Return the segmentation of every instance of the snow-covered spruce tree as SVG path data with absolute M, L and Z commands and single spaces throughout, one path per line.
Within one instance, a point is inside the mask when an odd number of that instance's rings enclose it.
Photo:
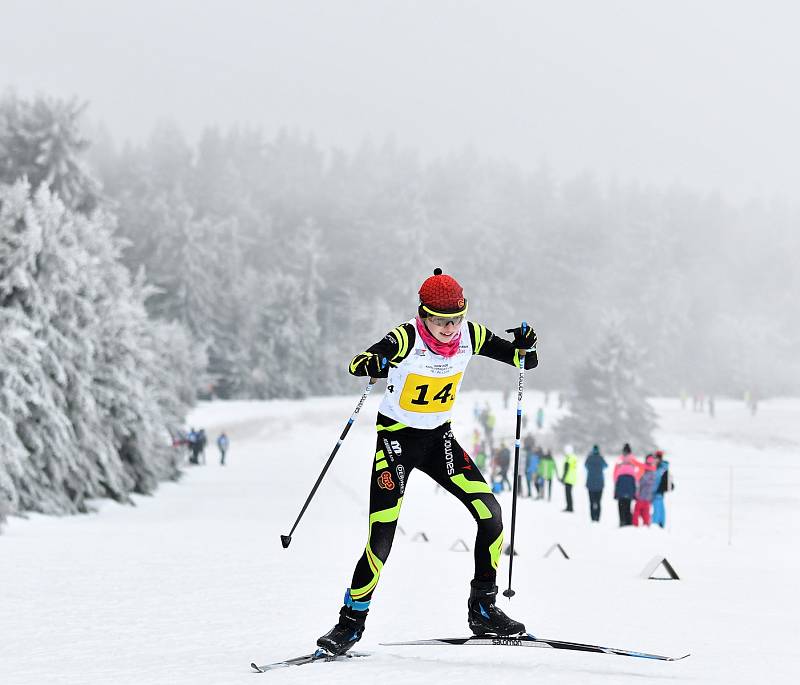
M 237 323 L 230 305 L 234 298 L 240 298 L 245 305 L 251 298 L 241 292 L 242 263 L 234 263 L 234 256 L 239 254 L 236 239 L 237 225 L 235 220 L 224 220 L 211 217 L 200 218 L 181 191 L 171 193 L 155 191 L 144 201 L 136 200 L 126 206 L 121 219 L 127 239 L 140 241 L 139 247 L 140 257 L 145 260 L 147 279 L 153 287 L 147 300 L 147 310 L 155 318 L 165 321 L 175 321 L 185 326 L 194 340 L 205 346 L 214 367 L 213 374 L 198 373 L 196 390 L 206 392 L 209 386 L 214 385 L 221 368 L 228 366 L 242 367 L 235 360 L 241 358 L 236 345 L 228 346 L 231 335 L 239 335 Z M 238 344 L 247 338 L 236 338 Z M 229 352 L 234 361 L 229 361 Z
M 588 358 L 574 370 L 574 385 L 568 396 L 570 413 L 559 421 L 554 430 L 561 445 L 570 443 L 580 452 L 586 451 L 597 443 L 604 452 L 611 453 L 621 449 L 624 443 L 630 443 L 636 453 L 652 449 L 654 445 L 652 434 L 656 427 L 656 414 L 648 402 L 641 378 L 642 355 L 622 330 L 615 329 L 608 332 L 604 339 Z
M 180 424 L 193 400 L 197 370 L 205 367 L 205 360 L 182 326 L 149 320 L 144 303 L 152 290 L 144 282 L 142 273 L 132 284 L 128 271 L 120 262 L 120 247 L 112 238 L 115 226 L 112 216 L 96 213 L 92 221 L 80 220 L 75 223 L 79 242 L 91 262 L 104 265 L 101 269 L 87 268 L 84 289 L 91 297 L 97 318 L 91 336 L 95 343 L 93 360 L 92 391 L 99 410 L 111 430 L 111 438 L 134 491 L 151 492 L 158 481 L 177 476 L 176 453 L 167 445 L 168 428 Z
M 96 206 L 100 190 L 99 185 L 87 171 L 80 154 L 90 145 L 80 133 L 80 120 L 86 107 L 75 99 L 66 100 L 38 97 L 32 101 L 22 100 L 9 92 L 0 99 L 0 182 L 10 184 L 23 177 L 27 178 L 34 190 L 43 184 L 55 193 L 69 209 L 88 212 Z
M 11 446 L 12 462 L 4 465 L 3 482 L 12 482 L 12 491 L 5 499 L 16 509 L 31 509 L 51 513 L 71 510 L 71 503 L 64 484 L 81 478 L 77 440 L 66 410 L 65 388 L 67 375 L 58 351 L 63 345 L 57 331 L 49 330 L 48 303 L 38 276 L 48 268 L 47 250 L 49 241 L 44 227 L 30 201 L 28 183 L 20 182 L 12 187 L 0 185 L 0 306 L 3 312 L 1 335 L 3 342 L 3 362 L 0 366 L 0 414 L 10 436 L 2 444 Z M 54 348 L 48 347 L 47 336 L 57 339 Z
M 0 330 L 2 337 L 0 348 L 0 522 L 10 513 L 18 510 L 20 497 L 16 485 L 25 473 L 29 452 L 16 429 L 18 418 L 36 410 L 50 399 L 46 393 L 47 379 L 40 364 L 41 344 L 37 339 L 31 325 L 31 320 L 22 312 L 16 309 L 0 307 Z
M 166 330 L 153 332 L 143 304 L 146 293 L 136 289 L 118 259 L 118 249 L 111 237 L 114 227 L 112 217 L 97 211 L 90 217 L 71 211 L 43 185 L 31 198 L 29 184 L 21 180 L 13 186 L 0 186 L 0 304 L 3 344 L 0 362 L 0 430 L 3 434 L 4 455 L 0 461 L 0 491 L 5 510 L 62 513 L 86 511 L 86 498 L 109 496 L 125 501 L 130 491 L 150 492 L 159 480 L 177 474 L 165 424 L 179 422 L 189 403 L 185 393 L 175 396 L 185 383 L 179 360 L 162 360 L 180 354 L 191 360 L 190 346 L 178 338 L 177 347 L 168 343 Z
M 214 267 L 214 280 L 219 283 L 215 322 L 216 335 L 210 342 L 208 349 L 208 375 L 216 396 L 224 398 L 251 395 L 251 349 L 256 338 L 258 319 L 258 308 L 255 303 L 264 296 L 264 280 L 253 268 L 244 266 L 235 242 L 220 248 Z
M 282 268 L 277 267 L 261 277 L 262 296 L 253 298 L 257 319 L 257 338 L 252 348 L 251 375 L 252 392 L 258 398 L 282 397 L 301 398 L 313 393 L 314 377 L 322 371 L 316 360 L 327 353 L 320 336 L 317 264 L 320 257 L 316 231 L 311 223 L 305 223 L 292 235 L 276 241 L 276 252 L 281 255 Z

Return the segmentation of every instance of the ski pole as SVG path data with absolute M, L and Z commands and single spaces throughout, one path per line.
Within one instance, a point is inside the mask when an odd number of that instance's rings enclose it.
M 367 386 L 358 403 L 354 411 L 344 428 L 335 446 L 305 502 L 297 518 L 288 535 L 280 535 L 283 548 L 288 548 L 295 530 L 317 490 L 328 469 L 369 394 L 378 379 L 370 377 Z
M 513 568 L 516 515 L 517 495 L 519 483 L 519 475 L 518 477 L 520 446 L 523 388 L 524 386 L 525 356 L 525 350 L 520 350 L 519 357 L 520 361 L 518 385 L 518 397 L 516 427 L 515 455 L 514 460 L 514 474 L 512 504 L 512 512 L 511 531 L 509 553 L 509 572 L 508 589 L 503 592 L 503 595 L 510 598 L 514 596 L 515 592 L 511 587 Z M 524 334 L 527 325 L 523 321 L 522 328 Z

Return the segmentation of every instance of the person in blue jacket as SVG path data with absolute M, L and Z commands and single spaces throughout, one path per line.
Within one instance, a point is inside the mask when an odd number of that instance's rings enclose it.
M 673 488 L 669 471 L 669 462 L 664 459 L 664 453 L 661 449 L 655 452 L 656 467 L 655 476 L 655 485 L 652 503 L 652 523 L 664 528 L 666 523 L 666 516 L 664 502 L 664 494 Z
M 589 496 L 590 504 L 590 513 L 592 521 L 599 521 L 601 514 L 601 500 L 604 487 L 604 470 L 609 466 L 600 452 L 598 445 L 594 445 L 585 460 L 586 476 L 586 484 Z
M 225 465 L 225 460 L 227 451 L 229 447 L 230 442 L 228 437 L 224 431 L 217 437 L 217 443 L 220 454 L 220 465 Z
M 539 449 L 530 434 L 525 437 L 524 445 L 526 456 L 526 463 L 525 474 L 527 483 L 528 497 L 532 498 L 532 483 L 533 481 L 538 497 L 539 487 L 537 479 L 537 474 L 540 458 Z

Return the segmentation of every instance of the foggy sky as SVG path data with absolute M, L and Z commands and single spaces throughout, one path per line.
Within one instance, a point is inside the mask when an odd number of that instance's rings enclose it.
M 560 178 L 590 169 L 601 178 L 665 185 L 675 182 L 701 190 L 719 189 L 730 199 L 780 194 L 796 202 L 800 153 L 798 77 L 800 73 L 799 9 L 791 2 L 708 0 L 580 0 L 500 2 L 336 0 L 267 2 L 263 0 L 71 0 L 0 0 L 0 91 L 12 85 L 25 98 L 38 93 L 79 97 L 90 102 L 90 117 L 105 123 L 117 141 L 143 139 L 159 119 L 175 120 L 192 140 L 206 125 L 256 124 L 271 136 L 281 127 L 313 135 L 321 146 L 353 148 L 367 137 L 380 143 L 387 135 L 430 158 L 471 144 L 479 153 L 512 160 L 531 169 L 545 161 Z

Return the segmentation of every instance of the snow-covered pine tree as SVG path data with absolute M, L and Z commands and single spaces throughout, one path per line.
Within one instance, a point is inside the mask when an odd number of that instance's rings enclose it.
M 19 181 L 14 187 L 0 185 L 0 303 L 3 309 L 3 328 L 0 335 L 12 343 L 4 352 L 0 413 L 5 415 L 4 422 L 15 438 L 11 440 L 12 450 L 23 458 L 3 475 L 10 478 L 14 488 L 11 498 L 16 507 L 52 513 L 78 510 L 66 490 L 86 475 L 82 472 L 76 435 L 67 412 L 66 394 L 67 372 L 61 355 L 71 344 L 56 330 L 49 330 L 49 317 L 46 313 L 52 305 L 39 280 L 54 262 L 49 258 L 54 244 L 48 233 L 45 223 L 29 198 L 29 184 Z
M 215 258 L 210 266 L 209 276 L 216 285 L 216 305 L 214 310 L 215 334 L 208 347 L 208 374 L 215 395 L 224 398 L 247 395 L 249 391 L 249 381 L 251 373 L 250 350 L 256 337 L 258 310 L 256 302 L 264 296 L 264 279 L 259 276 L 252 267 L 245 266 L 242 247 L 239 240 L 238 222 L 233 219 L 218 225 L 218 241 Z
M 29 454 L 26 444 L 17 432 L 18 421 L 33 412 L 50 398 L 46 394 L 47 380 L 40 364 L 41 342 L 37 340 L 30 318 L 16 308 L 0 307 L 0 330 L 2 337 L 0 348 L 0 446 L 0 524 L 4 517 L 20 508 L 20 496 L 16 484 L 25 476 Z M 0 281 L 0 294 L 6 284 Z
M 251 378 L 253 393 L 260 398 L 285 397 L 296 398 L 305 397 L 314 392 L 314 377 L 321 368 L 319 361 L 326 353 L 320 334 L 317 263 L 321 256 L 315 227 L 307 221 L 292 235 L 276 240 L 275 250 L 281 257 L 281 264 L 261 275 L 261 294 L 253 299 L 257 321 L 257 337 L 252 347 Z
M 0 461 L 0 498 L 6 511 L 34 510 L 49 513 L 69 513 L 87 510 L 87 498 L 110 496 L 124 501 L 130 491 L 150 492 L 159 480 L 176 475 L 175 455 L 169 447 L 167 425 L 179 422 L 191 400 L 185 391 L 187 365 L 196 361 L 191 345 L 172 330 L 153 330 L 143 304 L 146 293 L 134 289 L 127 271 L 118 263 L 119 249 L 112 241 L 113 222 L 110 216 L 96 211 L 91 217 L 70 211 L 43 185 L 31 198 L 29 184 L 21 180 L 13 186 L 0 186 L 0 325 L 4 342 L 0 360 L 0 431 L 3 435 L 4 454 Z
M 7 93 L 0 100 L 0 183 L 10 184 L 23 177 L 27 178 L 34 190 L 43 184 L 59 196 L 67 207 L 76 211 L 87 212 L 96 206 L 100 190 L 99 184 L 87 171 L 81 155 L 89 144 L 80 133 L 80 120 L 86 107 L 75 99 L 63 100 L 54 98 L 38 97 L 32 101 L 19 99 L 12 93 Z
M 559 421 L 554 430 L 562 445 L 570 443 L 582 453 L 596 443 L 606 452 L 621 450 L 624 443 L 630 443 L 635 452 L 641 453 L 654 448 L 653 432 L 657 426 L 655 412 L 647 401 L 647 391 L 641 380 L 642 353 L 618 327 L 609 331 L 603 340 L 587 359 L 574 370 L 574 385 L 568 396 L 570 413 Z
M 127 489 L 142 493 L 151 492 L 160 480 L 177 476 L 176 455 L 169 445 L 169 427 L 180 424 L 194 397 L 194 380 L 198 369 L 205 367 L 205 358 L 199 357 L 184 328 L 149 319 L 143 303 L 151 291 L 140 276 L 133 284 L 126 268 L 120 263 L 120 246 L 112 238 L 115 228 L 114 218 L 97 212 L 90 220 L 78 220 L 75 227 L 79 243 L 88 258 L 82 290 L 90 295 L 96 317 L 90 332 L 94 341 L 91 374 L 87 379 L 104 428 L 109 435 L 130 484 Z M 193 390 L 187 393 L 186 384 L 191 384 Z

